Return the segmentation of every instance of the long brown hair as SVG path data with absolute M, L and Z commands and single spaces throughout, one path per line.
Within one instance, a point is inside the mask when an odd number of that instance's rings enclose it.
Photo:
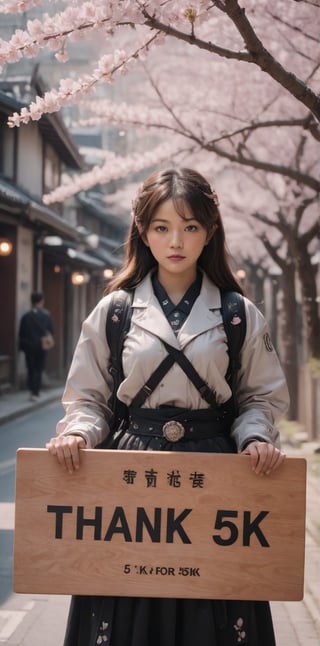
M 198 264 L 204 271 L 216 286 L 222 289 L 231 289 L 243 294 L 242 289 L 232 272 L 229 265 L 225 239 L 225 234 L 220 213 L 216 194 L 204 177 L 194 170 L 187 168 L 171 168 L 153 172 L 144 182 L 133 204 L 133 219 L 126 243 L 126 258 L 123 266 L 107 286 L 104 293 L 106 294 L 119 288 L 133 288 L 140 282 L 157 263 L 150 250 L 143 242 L 141 235 L 147 231 L 153 216 L 160 205 L 169 199 L 173 200 L 177 212 L 184 219 L 183 204 L 187 205 L 197 221 L 210 233 L 215 225 L 216 231 L 204 248 L 198 260 Z

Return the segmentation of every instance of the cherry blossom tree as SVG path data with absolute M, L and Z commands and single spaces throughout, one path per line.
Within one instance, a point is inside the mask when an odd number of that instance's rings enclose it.
M 301 329 L 298 323 L 299 319 L 299 310 L 296 295 L 295 281 L 296 269 L 293 259 L 288 247 L 279 236 L 278 243 L 272 242 L 266 234 L 260 234 L 260 239 L 265 248 L 266 252 L 259 261 L 253 259 L 252 254 L 243 256 L 244 265 L 250 272 L 249 278 L 256 286 L 258 282 L 259 294 L 254 300 L 258 304 L 263 303 L 265 282 L 268 281 L 270 288 L 270 299 L 272 300 L 273 314 L 270 324 L 272 338 L 277 343 L 280 336 L 280 346 L 276 348 L 281 351 L 281 360 L 286 376 L 290 397 L 290 405 L 288 413 L 288 419 L 293 420 L 298 419 L 299 367 L 298 351 L 301 346 Z M 278 297 L 281 293 L 281 307 L 279 312 Z M 270 259 L 274 261 L 275 272 L 270 263 Z M 256 213 L 258 221 L 260 221 L 259 214 Z
M 275 227 L 280 234 L 278 246 L 270 244 L 270 240 L 265 234 L 262 238 L 263 243 L 269 255 L 281 269 L 282 299 L 281 325 L 282 346 L 283 350 L 282 359 L 291 397 L 290 418 L 296 420 L 297 413 L 298 391 L 298 340 L 301 340 L 301 334 L 298 323 L 299 319 L 295 289 L 295 277 L 297 273 L 300 280 L 301 290 L 301 302 L 304 334 L 309 356 L 319 358 L 320 325 L 316 289 L 316 273 L 317 267 L 311 263 L 308 247 L 309 242 L 314 238 L 314 230 L 317 225 L 316 220 L 301 232 L 301 223 L 303 215 L 312 201 L 300 198 L 299 202 L 292 209 L 292 218 L 288 218 L 283 205 L 278 208 L 275 220 L 260 213 L 255 213 L 254 217 L 260 222 L 266 224 L 268 228 Z
M 126 176 L 133 171 L 167 159 L 184 159 L 200 150 L 232 164 L 238 164 L 250 169 L 285 176 L 318 192 L 320 185 L 317 173 L 309 167 L 308 172 L 300 159 L 292 163 L 295 133 L 305 132 L 309 137 L 303 142 L 304 156 L 314 158 L 314 141 L 320 140 L 318 93 L 319 63 L 317 21 L 319 15 L 317 2 L 272 1 L 230 0 L 211 2 L 207 0 L 154 2 L 145 0 L 96 1 L 80 3 L 71 0 L 58 3 L 64 7 L 61 12 L 41 15 L 27 21 L 26 30 L 17 30 L 8 43 L 0 40 L 0 63 L 7 64 L 20 60 L 24 56 L 35 56 L 48 47 L 56 53 L 57 60 L 63 62 L 67 59 L 69 43 L 81 39 L 107 38 L 106 50 L 91 71 L 79 78 L 62 79 L 58 88 L 50 90 L 8 120 L 11 127 L 39 119 L 44 112 L 52 112 L 81 101 L 95 92 L 101 82 L 110 83 L 116 75 L 126 73 L 144 58 L 151 61 L 147 74 L 153 93 L 142 93 L 152 105 L 110 103 L 105 101 L 84 101 L 82 124 L 109 124 L 153 129 L 168 138 L 169 146 L 162 143 L 154 149 L 127 159 L 114 155 L 82 176 L 70 181 L 44 199 L 48 204 L 100 183 Z M 26 11 L 42 4 L 40 0 L 0 1 L 0 12 Z M 117 47 L 118 36 L 129 31 L 132 37 L 126 37 L 127 47 Z M 159 51 L 165 63 L 162 78 L 157 74 Z M 172 74 L 177 54 L 179 65 L 173 87 Z
M 50 93 L 37 103 L 37 110 L 23 113 L 22 122 L 30 118 L 39 118 L 39 112 L 56 110 L 88 92 L 101 80 L 110 81 L 116 72 L 125 71 L 140 55 L 146 55 L 155 45 L 169 38 L 185 43 L 191 47 L 208 52 L 211 56 L 242 63 L 256 67 L 271 78 L 302 104 L 319 120 L 320 116 L 320 98 L 310 82 L 315 61 L 313 56 L 306 55 L 309 60 L 308 71 L 304 79 L 295 75 L 294 45 L 287 36 L 287 49 L 283 48 L 286 28 L 294 30 L 295 40 L 300 37 L 305 23 L 310 31 L 307 36 L 311 44 L 318 43 L 316 24 L 317 3 L 305 2 L 298 7 L 296 2 L 261 0 L 258 4 L 253 0 L 243 0 L 243 4 L 235 0 L 187 0 L 158 2 L 153 0 L 113 1 L 98 0 L 80 3 L 69 0 L 64 10 L 52 16 L 44 14 L 41 21 L 37 18 L 27 21 L 27 30 L 17 30 L 9 42 L 0 41 L 0 64 L 16 62 L 23 56 L 34 56 L 47 47 L 57 52 L 57 59 L 63 62 L 67 59 L 67 43 L 84 38 L 92 38 L 102 32 L 111 39 L 118 30 L 130 25 L 135 28 L 138 40 L 144 35 L 143 41 L 130 52 L 122 51 L 103 56 L 91 74 L 75 83 L 64 81 L 58 90 Z M 25 11 L 42 3 L 38 0 L 0 1 L 0 12 Z M 285 58 L 285 64 L 281 64 L 281 58 Z M 279 44 L 275 38 L 279 37 Z
M 316 289 L 316 276 L 317 266 L 312 263 L 312 257 L 317 248 L 317 241 L 319 233 L 319 218 L 317 197 L 307 188 L 298 189 L 291 181 L 266 174 L 256 177 L 241 171 L 232 183 L 228 177 L 225 184 L 234 186 L 229 198 L 229 209 L 238 215 L 239 227 L 241 231 L 234 243 L 234 254 L 239 258 L 248 275 L 254 277 L 254 284 L 261 282 L 270 285 L 273 297 L 277 293 L 281 294 L 281 302 L 273 301 L 271 326 L 274 341 L 279 340 L 274 328 L 278 319 L 281 338 L 278 348 L 286 374 L 291 397 L 290 418 L 296 420 L 298 399 L 298 380 L 299 364 L 303 355 L 305 361 L 310 357 L 319 358 L 320 325 Z M 258 305 L 264 298 L 262 288 L 254 300 Z M 301 293 L 296 295 L 296 285 L 301 284 Z M 255 185 L 258 181 L 261 190 L 257 191 Z
M 64 7 L 63 11 L 28 20 L 25 30 L 17 29 L 9 42 L 0 41 L 0 64 L 10 64 L 25 56 L 34 57 L 47 48 L 56 52 L 57 61 L 64 62 L 68 59 L 68 47 L 73 41 L 96 38 L 102 34 L 107 38 L 107 53 L 103 53 L 91 71 L 76 79 L 69 77 L 61 80 L 58 88 L 51 89 L 8 120 L 11 127 L 39 119 L 44 112 L 52 112 L 76 103 L 95 92 L 101 82 L 111 83 L 117 75 L 126 73 L 143 59 L 151 60 L 151 67 L 161 54 L 172 72 L 172 60 L 178 51 L 186 57 L 189 69 L 179 70 L 187 96 L 193 77 L 198 79 L 200 67 L 203 87 L 212 87 L 209 93 L 194 87 L 192 103 L 189 95 L 177 105 L 171 101 L 167 91 L 171 84 L 165 79 L 165 89 L 161 88 L 148 73 L 159 105 L 149 111 L 140 105 L 121 105 L 90 101 L 90 107 L 96 106 L 96 114 L 81 123 L 108 123 L 156 128 L 170 137 L 168 159 L 185 157 L 187 150 L 191 155 L 199 148 L 231 162 L 273 173 L 284 174 L 318 191 L 319 179 L 296 168 L 259 157 L 251 152 L 249 142 L 257 142 L 253 135 L 263 133 L 270 140 L 270 129 L 303 129 L 316 139 L 320 139 L 320 133 L 317 121 L 320 115 L 320 100 L 316 92 L 319 63 L 316 45 L 319 41 L 316 26 L 318 10 L 314 4 L 282 1 L 245 1 L 241 4 L 235 0 L 211 2 L 206 0 L 157 2 L 138 0 L 129 2 L 122 0 L 78 3 L 70 0 L 59 4 Z M 90 172 L 45 197 L 46 204 L 64 198 L 99 183 L 126 176 L 134 168 L 133 160 L 121 158 L 93 167 Z M 42 4 L 39 0 L 14 1 L 0 2 L 0 12 L 26 11 Z M 150 165 L 150 156 L 148 150 L 143 163 L 143 155 L 135 156 L 137 170 Z M 159 146 L 152 154 L 153 163 L 164 161 L 164 146 Z M 129 31 L 131 35 L 126 49 L 116 46 L 121 36 Z M 220 103 L 216 100 L 217 88 L 223 94 Z M 212 122 L 219 120 L 212 130 Z M 247 110 L 248 97 L 251 109 Z M 286 97 L 293 99 L 286 104 Z
M 70 43 L 84 39 L 104 39 L 104 51 L 89 71 L 78 78 L 68 77 L 10 118 L 9 125 L 13 127 L 39 119 L 43 113 L 56 111 L 75 104 L 79 107 L 78 125 L 107 125 L 152 134 L 158 144 L 127 157 L 107 153 L 104 161 L 81 176 L 66 179 L 62 186 L 44 197 L 47 204 L 63 200 L 81 190 L 132 174 L 136 171 L 169 160 L 197 163 L 197 167 L 213 178 L 227 176 L 230 168 L 239 168 L 271 186 L 278 205 L 270 212 L 267 186 L 262 187 L 264 202 L 259 210 L 248 207 L 247 213 L 277 232 L 276 238 L 271 244 L 269 236 L 260 237 L 269 255 L 281 267 L 286 285 L 286 295 L 292 304 L 292 271 L 298 271 L 305 303 L 313 302 L 313 311 L 305 310 L 304 319 L 308 336 L 310 356 L 319 356 L 319 319 L 316 309 L 314 272 L 310 271 L 310 249 L 319 232 L 319 223 L 310 208 L 319 195 L 320 183 L 317 169 L 320 113 L 319 82 L 319 2 L 304 0 L 241 0 L 189 0 L 155 2 L 150 0 L 75 2 L 69 0 L 61 12 L 29 19 L 25 30 L 17 30 L 8 42 L 0 41 L 0 64 L 6 65 L 20 60 L 24 56 L 36 57 L 47 48 L 55 52 L 58 63 L 67 61 Z M 100 88 L 139 70 L 136 94 L 141 100 L 111 101 Z M 0 2 L 0 11 L 23 11 L 41 6 L 40 0 Z M 229 222 L 237 206 L 226 208 Z M 288 312 L 286 331 L 293 314 Z

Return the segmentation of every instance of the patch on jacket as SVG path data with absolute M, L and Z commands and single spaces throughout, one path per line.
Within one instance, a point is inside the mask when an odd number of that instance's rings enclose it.
M 264 334 L 263 338 L 266 350 L 269 352 L 273 352 L 273 346 L 270 335 L 271 334 L 267 333 L 265 334 Z
M 241 324 L 242 319 L 237 315 L 239 314 L 234 314 L 230 322 L 231 324 L 235 326 Z

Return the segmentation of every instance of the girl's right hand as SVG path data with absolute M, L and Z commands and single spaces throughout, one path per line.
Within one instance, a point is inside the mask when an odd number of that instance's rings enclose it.
M 86 442 L 81 436 L 75 435 L 60 436 L 54 437 L 45 445 L 51 455 L 55 456 L 60 464 L 71 474 L 80 467 L 80 460 L 79 449 L 83 449 L 86 448 Z

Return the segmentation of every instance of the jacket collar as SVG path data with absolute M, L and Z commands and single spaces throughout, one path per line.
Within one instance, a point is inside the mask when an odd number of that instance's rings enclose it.
M 132 306 L 134 309 L 134 319 L 136 324 L 169 343 L 177 348 L 183 348 L 195 337 L 216 326 L 221 321 L 220 314 L 221 302 L 220 291 L 209 279 L 204 273 L 200 294 L 195 303 L 189 316 L 176 337 L 169 323 L 166 318 L 158 301 L 153 291 L 151 279 L 151 274 L 148 274 L 142 282 L 136 287 Z

